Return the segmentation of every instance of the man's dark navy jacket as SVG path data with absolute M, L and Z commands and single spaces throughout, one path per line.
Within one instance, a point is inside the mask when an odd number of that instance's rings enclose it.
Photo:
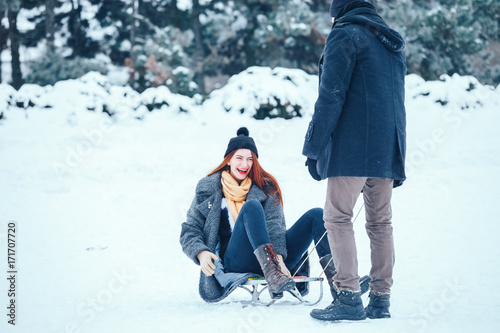
M 365 2 L 362 6 L 350 9 L 336 20 L 327 40 L 319 65 L 319 93 L 311 123 L 307 131 L 303 151 L 304 155 L 317 161 L 317 170 L 322 179 L 339 176 L 376 177 L 395 179 L 394 187 L 401 185 L 405 178 L 404 164 L 406 145 L 406 119 L 404 101 L 404 81 L 406 73 L 406 67 L 404 51 L 404 41 L 398 33 L 388 27 L 372 5 Z

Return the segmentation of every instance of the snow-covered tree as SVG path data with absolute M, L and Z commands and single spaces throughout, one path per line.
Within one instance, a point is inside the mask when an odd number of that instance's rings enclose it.
M 500 82 L 500 61 L 492 59 L 492 55 L 498 46 L 499 35 L 500 3 L 494 0 L 481 0 L 477 1 L 465 0 L 416 1 L 403 0 L 399 1 L 378 1 L 377 4 L 380 8 L 383 16 L 399 31 L 403 34 L 407 43 L 406 53 L 409 72 L 419 74 L 426 79 L 437 79 L 442 74 L 472 74 L 487 82 Z M 478 70 L 485 59 L 490 59 L 491 65 L 489 71 Z
M 101 63 L 128 67 L 130 75 L 129 85 L 139 91 L 159 85 L 167 85 L 170 90 L 188 95 L 198 93 L 207 94 L 213 89 L 224 85 L 231 76 L 253 66 L 300 68 L 311 74 L 317 73 L 317 62 L 331 27 L 329 12 L 330 0 L 193 0 L 189 1 L 171 0 L 0 0 L 0 51 L 10 47 L 13 81 L 18 88 L 23 81 L 19 59 L 19 49 L 22 45 L 47 50 L 37 61 L 26 64 L 30 68 L 25 79 L 48 83 L 80 73 L 82 68 L 104 70 L 93 59 L 110 59 Z M 409 72 L 418 74 L 427 79 L 435 79 L 444 74 L 471 74 L 488 83 L 500 83 L 500 58 L 494 56 L 500 52 L 500 0 L 370 0 L 389 24 L 403 35 L 407 43 L 406 53 Z M 17 14 L 24 23 L 21 30 L 17 31 Z M 45 73 L 45 78 L 36 73 Z

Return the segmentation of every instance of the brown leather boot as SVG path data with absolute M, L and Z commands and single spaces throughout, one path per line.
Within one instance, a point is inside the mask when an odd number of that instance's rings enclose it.
M 281 270 L 277 256 L 273 249 L 273 244 L 261 244 L 254 252 L 264 274 L 264 276 L 268 284 L 268 288 L 272 298 L 279 298 L 279 294 L 281 294 L 285 291 L 291 290 L 295 288 L 295 283 L 293 279 L 285 275 Z

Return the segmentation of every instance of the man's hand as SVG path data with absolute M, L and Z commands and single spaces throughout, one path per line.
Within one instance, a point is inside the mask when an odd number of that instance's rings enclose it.
M 308 170 L 313 179 L 319 181 L 321 180 L 321 176 L 318 174 L 317 169 L 317 160 L 311 159 L 312 158 L 307 158 L 306 165 L 308 168 Z
M 291 274 L 285 265 L 283 259 L 281 255 L 277 255 L 278 261 L 280 265 L 281 270 L 283 273 L 284 274 L 290 277 L 291 277 Z
M 197 258 L 199 260 L 201 268 L 203 272 L 206 276 L 212 276 L 215 272 L 215 265 L 212 261 L 212 259 L 216 261 L 220 260 L 219 259 L 215 254 L 206 250 L 205 250 L 198 253 Z

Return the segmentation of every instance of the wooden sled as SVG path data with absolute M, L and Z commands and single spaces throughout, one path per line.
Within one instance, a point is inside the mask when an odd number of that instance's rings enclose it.
M 238 287 L 245 289 L 252 295 L 251 300 L 247 301 L 241 301 L 244 307 L 249 306 L 270 306 L 278 301 L 277 299 L 272 299 L 269 301 L 263 301 L 259 299 L 263 291 L 267 289 L 267 281 L 264 279 L 254 279 L 250 278 L 245 282 Z M 320 286 L 320 293 L 318 299 L 314 302 L 312 302 L 305 300 L 296 287 L 292 290 L 288 292 L 294 296 L 298 301 L 293 303 L 287 302 L 282 304 L 293 305 L 297 305 L 301 304 L 309 306 L 313 306 L 320 302 L 323 296 L 323 277 L 294 277 L 294 281 L 297 283 L 304 282 L 319 282 Z

